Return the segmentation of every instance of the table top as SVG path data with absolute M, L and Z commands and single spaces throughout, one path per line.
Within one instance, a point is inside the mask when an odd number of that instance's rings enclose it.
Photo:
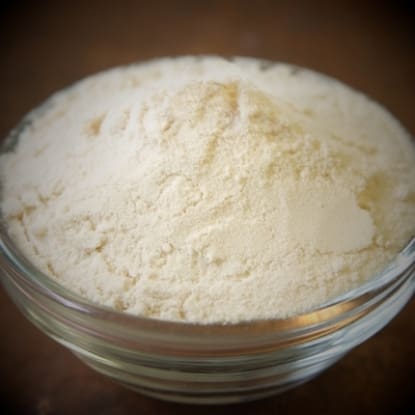
M 165 55 L 200 54 L 244 55 L 294 63 L 327 73 L 363 91 L 389 108 L 414 135 L 415 131 L 414 105 L 415 93 L 414 23 L 410 14 L 414 12 L 413 2 L 376 2 L 354 1 L 345 2 L 235 1 L 129 1 L 115 2 L 89 1 L 0 2 L 0 37 L 2 57 L 0 76 L 3 81 L 0 97 L 0 133 L 3 138 L 25 113 L 43 100 L 51 93 L 84 76 L 109 67 Z M 72 354 L 39 331 L 21 315 L 0 288 L 0 355 L 1 409 L 8 408 L 8 414 L 98 414 L 113 415 L 136 414 L 209 414 L 212 408 L 161 402 L 127 390 L 89 369 Z M 243 414 L 298 413 L 305 410 L 309 414 L 415 414 L 415 398 L 413 394 L 415 383 L 415 303 L 413 299 L 400 314 L 381 332 L 355 349 L 334 366 L 312 381 L 284 394 L 254 402 L 229 406 L 219 406 L 213 409 L 217 414 Z

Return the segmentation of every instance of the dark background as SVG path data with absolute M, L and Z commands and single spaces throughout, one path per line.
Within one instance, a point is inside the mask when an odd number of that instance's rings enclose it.
M 371 2 L 363 1 L 213 1 L 95 1 L 0 1 L 0 136 L 4 137 L 23 115 L 54 91 L 84 76 L 109 67 L 164 55 L 197 54 L 245 55 L 290 62 L 318 70 L 338 78 L 370 95 L 388 108 L 404 123 L 411 133 L 415 134 L 415 34 L 414 1 Z M 414 299 L 390 325 L 373 338 L 354 350 L 336 365 L 311 382 L 284 394 L 253 403 L 216 408 L 188 406 L 160 402 L 131 392 L 94 373 L 77 360 L 73 355 L 41 333 L 25 320 L 0 288 L 0 413 L 5 414 L 103 414 L 107 415 L 136 414 L 222 414 L 280 414 L 305 412 L 309 414 L 415 414 L 415 344 Z

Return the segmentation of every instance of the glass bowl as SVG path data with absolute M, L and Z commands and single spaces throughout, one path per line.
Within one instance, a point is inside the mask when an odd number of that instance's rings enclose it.
M 383 271 L 363 285 L 305 314 L 286 319 L 255 321 L 232 324 L 200 324 L 171 322 L 133 316 L 94 304 L 69 291 L 38 270 L 26 259 L 9 238 L 5 224 L 0 221 L 0 272 L 3 285 L 14 302 L 26 317 L 45 333 L 69 349 L 90 367 L 129 388 L 153 397 L 177 402 L 219 404 L 253 400 L 284 391 L 309 380 L 334 363 L 350 350 L 373 335 L 386 325 L 408 302 L 415 290 L 415 238 L 410 242 Z M 30 124 L 31 112 L 10 135 L 3 146 L 3 152 L 14 148 L 20 133 Z

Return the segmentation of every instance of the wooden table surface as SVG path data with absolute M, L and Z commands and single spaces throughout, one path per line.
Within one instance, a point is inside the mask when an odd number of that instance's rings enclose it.
M 0 107 L 0 133 L 2 138 L 27 111 L 38 104 L 51 93 L 80 78 L 108 67 L 164 55 L 200 54 L 246 55 L 289 62 L 313 68 L 338 78 L 370 95 L 388 107 L 414 135 L 415 131 L 415 38 L 414 3 L 410 1 L 378 2 L 352 1 L 347 2 L 243 1 L 111 1 L 46 1 L 40 2 L 0 1 L 1 82 Z M 308 414 L 415 414 L 415 300 L 411 302 L 391 324 L 377 335 L 351 352 L 341 361 L 313 381 L 284 394 L 252 403 L 212 408 L 165 403 L 126 390 L 90 370 L 65 349 L 45 336 L 26 321 L 0 288 L 0 377 L 1 387 L 0 414 L 69 414 L 73 415 L 96 414 L 114 415 L 129 414 L 209 414 L 212 410 L 217 414 L 296 414 L 306 410 Z

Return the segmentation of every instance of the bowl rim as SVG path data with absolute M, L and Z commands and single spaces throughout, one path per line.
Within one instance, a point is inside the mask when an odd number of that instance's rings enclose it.
M 3 220 L 0 220 L 0 270 L 2 267 L 1 260 L 6 261 L 32 289 L 71 310 L 100 320 L 104 320 L 138 328 L 190 334 L 215 334 L 226 333 L 241 334 L 256 326 L 258 335 L 263 334 L 296 330 L 300 331 L 320 328 L 337 320 L 342 321 L 348 312 L 353 312 L 355 307 L 363 303 L 359 299 L 375 294 L 391 284 L 415 264 L 415 237 L 413 237 L 405 247 L 385 268 L 363 284 L 338 296 L 303 313 L 284 318 L 256 319 L 237 322 L 224 322 L 202 323 L 198 322 L 165 320 L 151 317 L 145 317 L 117 310 L 107 306 L 95 303 L 65 287 L 35 267 L 19 250 L 9 236 Z M 5 278 L 2 274 L 1 278 Z

